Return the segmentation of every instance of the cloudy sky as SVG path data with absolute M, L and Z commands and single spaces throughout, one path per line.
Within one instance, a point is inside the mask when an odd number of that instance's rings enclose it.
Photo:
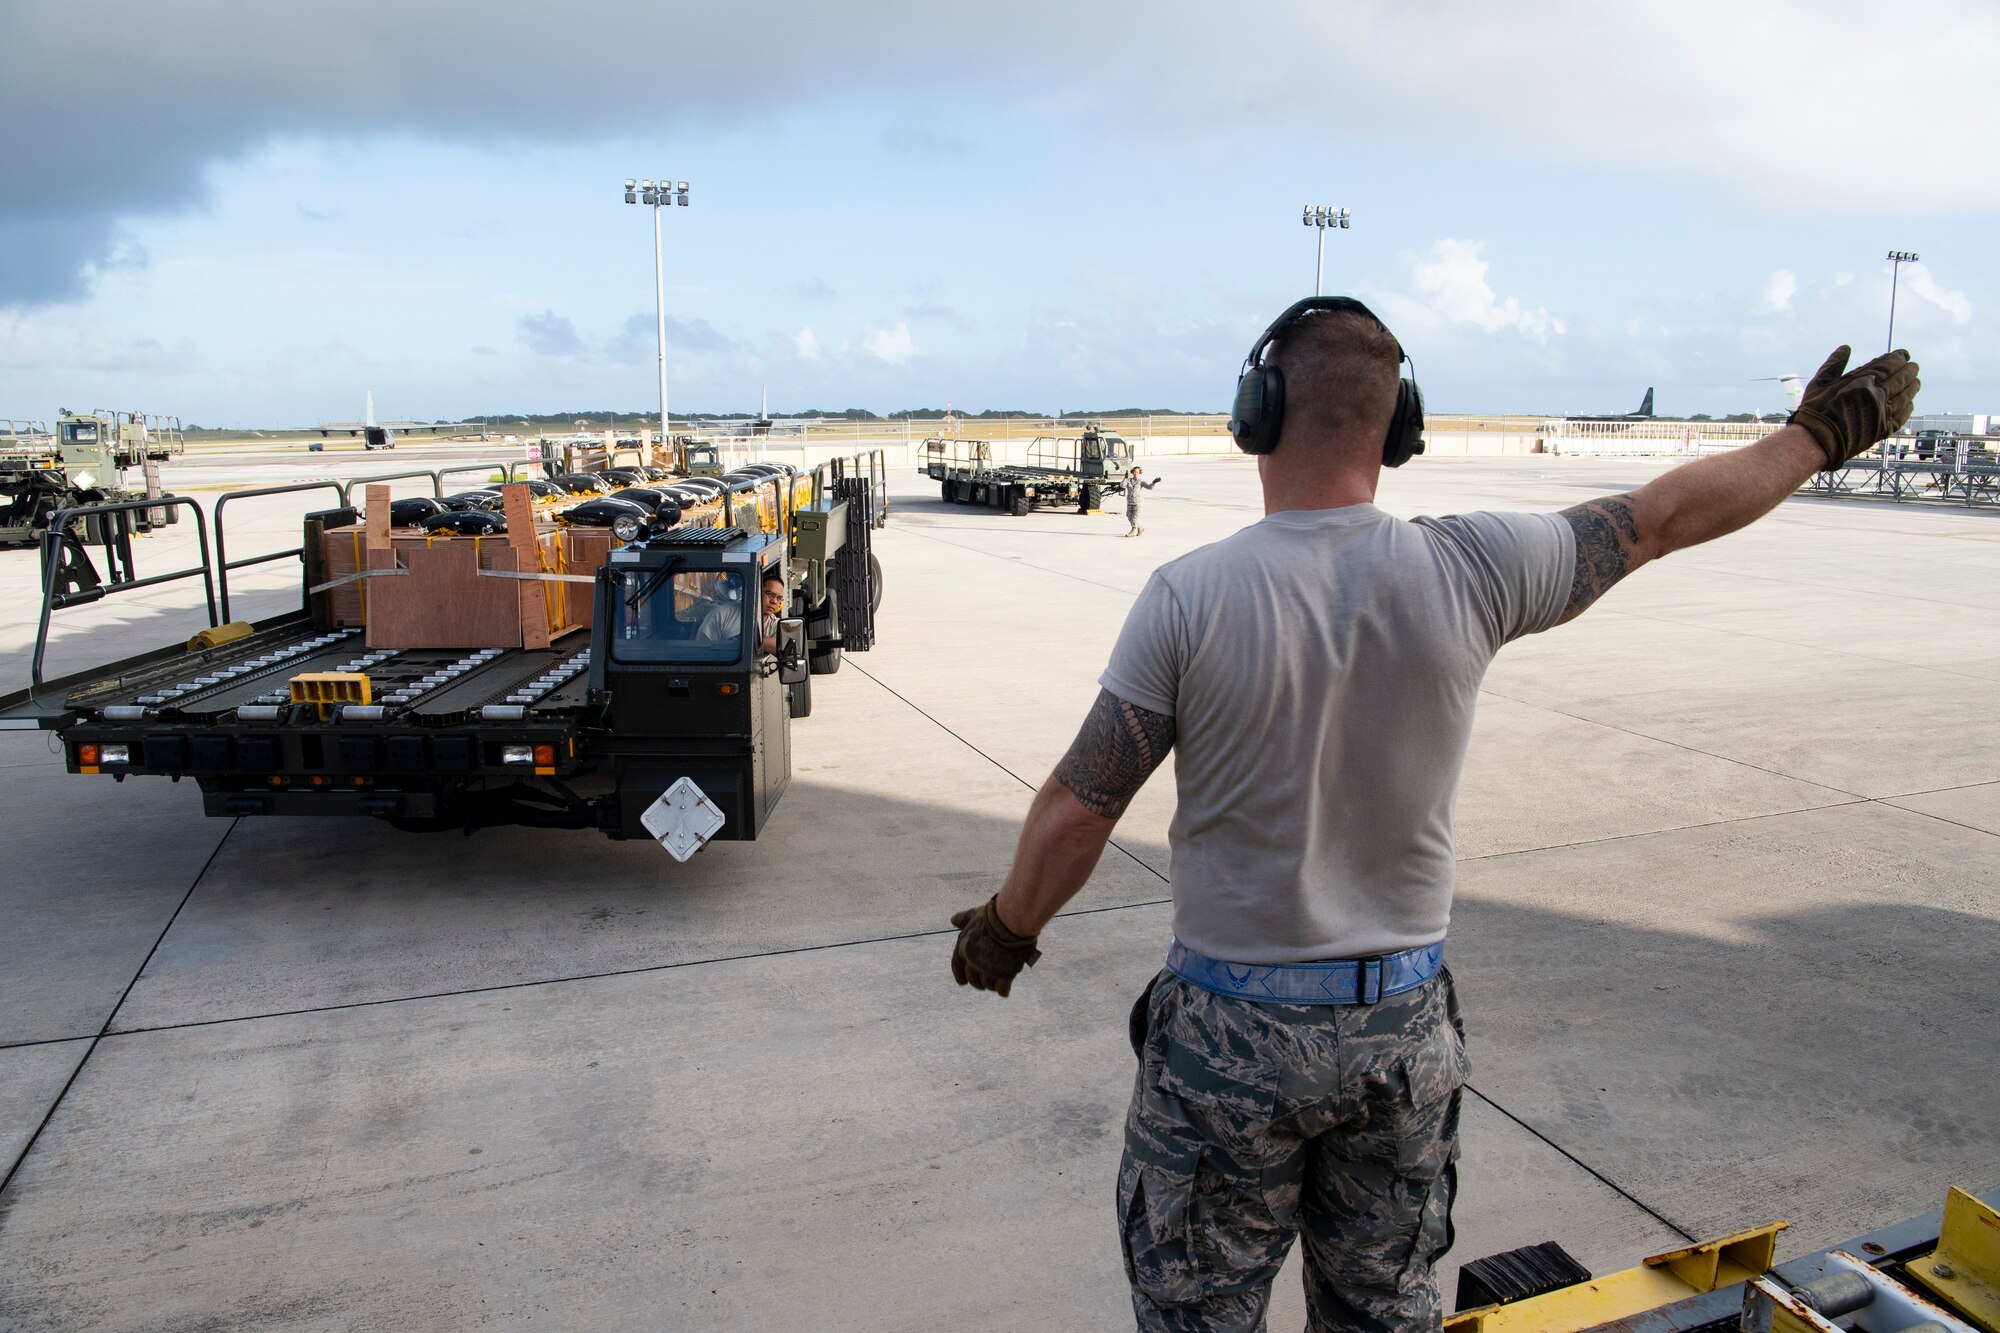
M 1923 254 L 1902 272 L 1896 331 L 1925 365 L 1924 411 L 2000 411 L 2000 258 L 1990 240 L 2000 216 L 2000 10 L 1986 0 L 1915 0 L 1884 11 L 1845 0 L 1363 3 L 1269 0 L 1235 8 L 1193 3 L 688 3 L 684 0 L 354 0 L 311 6 L 228 0 L 6 0 L 0 27 L 0 416 L 51 417 L 60 406 L 141 407 L 209 425 L 352 419 L 370 387 L 384 416 L 426 418 L 656 404 L 649 210 L 621 203 L 624 176 L 687 179 L 694 203 L 666 216 L 670 384 L 677 411 L 810 407 L 1223 408 L 1245 346 L 1277 310 L 1312 287 L 1314 249 L 1301 204 L 1347 205 L 1354 225 L 1327 240 L 1328 288 L 1369 299 L 1409 347 L 1435 411 L 1625 411 L 1653 384 L 1663 413 L 1783 408 L 1783 391 L 1757 377 L 1809 372 L 1835 342 L 1878 351 L 1887 331 L 1891 247 Z

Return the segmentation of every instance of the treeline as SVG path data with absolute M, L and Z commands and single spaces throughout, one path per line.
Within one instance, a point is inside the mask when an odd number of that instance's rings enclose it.
M 590 410 L 549 413 L 503 413 L 465 418 L 465 422 L 483 422 L 490 428 L 503 428 L 511 424 L 539 428 L 575 428 L 580 421 L 588 428 L 638 427 L 657 422 L 657 413 Z M 955 411 L 954 416 L 971 421 L 1060 419 L 1075 420 L 1202 415 L 1166 409 L 1121 408 L 1101 411 L 1063 411 L 1058 414 L 1018 409 L 991 409 L 975 413 Z M 944 418 L 946 407 L 904 409 L 881 415 L 862 408 L 820 409 L 769 413 L 770 420 L 896 421 Z M 715 413 L 673 413 L 675 422 L 738 422 L 758 420 L 757 414 L 745 412 Z M 433 424 L 462 424 L 441 420 Z

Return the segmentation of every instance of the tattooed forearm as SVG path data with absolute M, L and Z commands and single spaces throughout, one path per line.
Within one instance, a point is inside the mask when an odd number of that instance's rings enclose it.
M 1573 616 L 1586 609 L 1636 565 L 1634 552 L 1639 536 L 1629 493 L 1592 501 L 1564 510 L 1561 516 L 1570 524 L 1575 535 L 1576 555 L 1573 582 L 1565 617 Z
M 1165 758 L 1176 738 L 1175 719 L 1125 701 L 1102 689 L 1069 750 L 1055 769 L 1054 776 L 1068 788 L 1085 808 L 1104 818 L 1119 818 L 1146 780 Z

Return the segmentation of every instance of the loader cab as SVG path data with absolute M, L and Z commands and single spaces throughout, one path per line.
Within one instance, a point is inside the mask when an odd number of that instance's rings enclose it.
M 685 446 L 685 475 L 693 477 L 721 477 L 726 470 L 722 464 L 718 448 L 715 444 L 691 443 Z
M 1081 475 L 1094 478 L 1121 479 L 1128 473 L 1133 461 L 1130 444 L 1120 436 L 1106 434 L 1094 426 L 1085 430 L 1078 443 L 1078 470 Z
M 650 837 L 642 821 L 648 807 L 684 777 L 723 815 L 717 839 L 755 839 L 790 779 L 788 681 L 806 674 L 802 656 L 794 667 L 784 644 L 777 660 L 761 653 L 761 581 L 767 571 L 785 572 L 783 535 L 678 527 L 613 550 L 598 573 L 590 671 L 592 692 L 607 714 L 615 770 L 618 824 L 623 837 Z
M 59 461 L 74 486 L 80 491 L 116 487 L 118 480 L 119 460 L 117 456 L 119 443 L 119 423 L 100 415 L 65 414 L 58 420 L 56 433 Z

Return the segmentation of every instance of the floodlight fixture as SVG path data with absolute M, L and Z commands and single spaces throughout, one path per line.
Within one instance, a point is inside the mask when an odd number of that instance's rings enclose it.
M 1350 211 L 1344 207 L 1329 205 L 1307 205 L 1303 207 L 1302 220 L 1303 225 L 1317 229 L 1316 250 L 1315 296 L 1323 293 L 1324 246 L 1325 234 L 1328 229 L 1346 229 L 1350 227 Z

